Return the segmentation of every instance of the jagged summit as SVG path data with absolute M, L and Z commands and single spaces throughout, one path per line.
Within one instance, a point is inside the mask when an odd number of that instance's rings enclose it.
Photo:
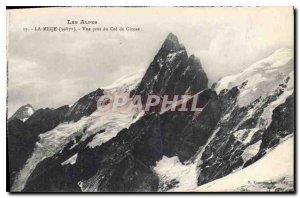
M 160 51 L 173 52 L 177 52 L 181 50 L 185 50 L 185 49 L 184 45 L 180 44 L 177 36 L 172 33 L 169 33 L 164 42 L 162 46 Z
M 178 38 L 175 34 L 171 33 L 169 33 L 164 42 L 165 43 L 172 43 L 176 45 L 180 45 Z
M 171 41 L 179 43 L 178 38 L 176 35 L 171 32 L 170 32 L 167 37 L 166 40 L 171 40 Z
M 133 90 L 133 94 L 145 94 L 145 95 L 153 93 L 160 94 L 186 94 L 184 93 L 194 94 L 208 87 L 207 86 L 208 80 L 206 74 L 201 66 L 200 60 L 193 55 L 189 57 L 183 45 L 179 43 L 177 36 L 172 33 L 170 33 L 167 37 L 162 46 L 154 58 L 147 70 L 142 80 L 135 90 Z

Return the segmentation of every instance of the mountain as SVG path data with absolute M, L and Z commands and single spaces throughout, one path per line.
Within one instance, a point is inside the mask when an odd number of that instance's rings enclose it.
M 214 84 L 212 88 L 208 88 L 208 79 L 199 59 L 193 55 L 189 56 L 185 48 L 174 34 L 170 33 L 165 40 L 145 72 L 137 72 L 123 77 L 111 85 L 90 93 L 80 99 L 70 107 L 66 105 L 57 109 L 39 109 L 24 123 L 16 119 L 8 122 L 9 164 L 11 184 L 11 191 L 40 192 L 96 192 L 144 192 L 167 191 L 206 191 L 206 185 L 217 185 L 220 178 L 237 178 L 234 174 L 243 175 L 242 171 L 252 170 L 254 166 L 264 166 L 264 158 L 274 159 L 272 154 L 285 144 L 284 149 L 291 145 L 284 142 L 291 142 L 294 131 L 294 87 L 293 51 L 286 49 L 280 49 L 268 57 L 250 66 L 241 73 L 224 78 Z M 202 112 L 179 112 L 167 110 L 163 112 L 137 112 L 117 111 L 107 112 L 97 111 L 97 98 L 103 95 L 112 95 L 114 94 L 127 94 L 131 97 L 138 95 L 146 96 L 150 94 L 163 95 L 178 95 L 187 94 L 192 96 L 186 103 L 194 99 L 202 105 Z M 291 190 L 294 181 L 290 179 L 291 172 L 287 172 L 289 187 L 284 190 Z M 22 153 L 19 145 L 27 146 L 26 152 Z M 236 187 L 228 189 L 241 190 L 241 186 Z M 265 180 L 273 178 L 271 174 Z M 283 178 L 276 178 L 278 183 Z M 282 176 L 286 169 L 282 168 Z M 18 147 L 18 151 L 12 150 Z M 19 163 L 13 163 L 15 159 Z
M 166 60 L 160 60 L 166 63 L 159 75 L 165 78 L 174 72 L 173 77 L 179 76 L 182 80 L 171 93 L 176 94 L 182 94 L 189 89 L 198 95 L 198 100 L 206 104 L 206 108 L 201 115 L 191 114 L 187 116 L 184 114 L 178 115 L 171 112 L 149 114 L 137 120 L 134 113 L 113 112 L 108 115 L 98 111 L 76 122 L 64 123 L 40 136 L 40 145 L 36 147 L 31 158 L 27 161 L 27 165 L 19 172 L 22 177 L 14 184 L 15 190 L 34 191 L 48 191 L 49 189 L 61 191 L 76 191 L 80 190 L 89 191 L 155 191 L 158 187 L 158 177 L 151 167 L 164 155 L 173 155 L 178 153 L 183 161 L 191 157 L 210 135 L 211 129 L 219 119 L 219 108 L 216 94 L 207 88 L 207 77 L 200 65 L 200 61 L 193 56 L 188 57 L 187 53 L 181 44 L 183 57 L 175 55 L 177 49 L 165 45 L 179 45 L 177 37 L 170 35 L 166 39 L 149 67 L 160 57 Z M 141 81 L 133 84 L 127 79 L 117 82 L 103 91 L 107 94 L 112 93 L 138 93 L 143 83 L 149 84 L 146 80 L 154 81 L 148 75 L 153 75 L 146 71 Z M 203 84 L 192 86 L 193 79 L 199 79 L 197 75 L 204 76 Z M 125 169 L 129 169 L 123 174 L 131 174 L 128 176 L 124 175 L 122 181 L 115 178 Z M 187 69 L 187 75 L 182 75 L 177 70 L 183 71 Z M 204 125 L 192 120 L 203 120 Z M 125 88 L 122 82 L 126 82 L 130 88 Z M 129 79 L 136 79 L 135 75 L 130 75 Z M 144 177 L 150 178 L 146 181 L 142 181 Z M 56 172 L 63 176 L 58 178 Z M 99 178 L 105 178 L 105 181 L 100 181 Z M 173 36 L 177 39 L 169 41 Z M 177 57 L 171 60 L 169 56 Z M 45 172 L 45 167 L 54 167 L 48 168 Z M 149 156 L 148 160 L 145 156 Z
M 9 119 L 9 121 L 14 119 L 18 119 L 24 122 L 35 112 L 34 108 L 29 104 L 25 105 L 24 105 L 19 108 Z

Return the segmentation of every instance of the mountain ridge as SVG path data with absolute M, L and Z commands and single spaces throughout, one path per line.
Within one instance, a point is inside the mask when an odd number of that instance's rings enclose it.
M 292 57 L 283 50 L 279 50 L 275 58 L 263 59 L 247 71 L 229 78 L 222 79 L 216 83 L 212 89 L 207 88 L 208 79 L 199 59 L 193 55 L 189 56 L 184 47 L 179 41 L 176 35 L 170 33 L 164 41 L 144 75 L 140 79 L 139 74 L 133 74 L 126 77 L 105 88 L 99 89 L 83 97 L 70 107 L 63 107 L 60 111 L 61 119 L 37 133 L 38 139 L 33 150 L 24 166 L 12 180 L 12 191 L 38 192 L 61 191 L 75 192 L 80 191 L 120 192 L 166 191 L 179 191 L 190 190 L 243 169 L 260 160 L 263 156 L 268 155 L 269 148 L 274 148 L 281 143 L 282 139 L 294 133 L 294 128 L 289 126 L 293 123 L 294 111 Z M 130 92 L 130 95 L 167 94 L 198 94 L 198 100 L 204 104 L 202 113 L 186 114 L 178 114 L 168 111 L 161 114 L 153 112 L 140 115 L 133 113 L 114 112 L 109 114 L 104 114 L 96 110 L 96 98 L 104 94 L 122 94 Z M 11 123 L 12 131 L 21 134 L 17 131 L 28 127 L 27 123 L 38 123 L 39 117 L 36 113 L 24 123 Z M 259 81 L 252 77 L 258 74 L 264 74 L 263 79 Z M 264 64 L 271 68 L 264 73 Z M 165 167 L 165 163 L 174 163 L 174 166 Z M 272 82 L 270 86 L 264 86 L 267 81 Z M 16 131 L 14 126 L 20 124 Z M 256 86 L 256 90 L 251 89 Z

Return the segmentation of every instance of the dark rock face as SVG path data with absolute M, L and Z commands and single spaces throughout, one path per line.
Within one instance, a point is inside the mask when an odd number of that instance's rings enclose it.
M 18 119 L 13 119 L 7 123 L 7 140 L 8 150 L 9 156 L 8 154 L 9 165 L 10 183 L 12 183 L 14 179 L 17 172 L 22 167 L 29 156 L 30 152 L 32 151 L 30 145 L 34 145 L 35 143 L 35 139 L 28 129 L 27 126 L 23 122 Z
M 31 131 L 31 133 L 37 136 L 40 134 L 50 130 L 57 126 L 60 123 L 64 120 L 64 117 L 65 113 L 69 110 L 68 106 L 63 106 L 53 110 L 48 108 L 44 109 L 40 109 L 35 112 L 25 123 Z
M 8 141 L 9 157 L 9 169 L 10 175 L 13 175 L 22 168 L 28 158 L 31 154 L 38 139 L 38 135 L 52 129 L 64 120 L 64 116 L 68 109 L 68 106 L 63 106 L 57 109 L 53 110 L 48 108 L 44 109 L 39 109 L 24 123 L 18 119 L 14 119 L 8 122 L 7 127 L 8 125 L 7 132 Z
M 282 104 L 275 108 L 272 115 L 272 121 L 270 125 L 264 133 L 262 139 L 262 143 L 260 149 L 261 150 L 271 148 L 275 145 L 278 144 L 280 139 L 294 132 L 295 131 L 294 114 L 295 116 L 294 107 L 294 94 L 293 94 L 286 99 L 285 103 Z
M 75 122 L 81 119 L 82 117 L 87 116 L 88 116 L 94 112 L 97 108 L 97 99 L 101 96 L 103 95 L 103 90 L 99 89 L 96 90 L 88 94 L 81 98 L 73 105 L 72 106 L 65 115 L 65 121 L 75 121 Z
M 9 121 L 13 120 L 14 119 L 18 119 L 24 122 L 25 121 L 32 115 L 35 110 L 34 109 L 30 104 L 26 104 L 28 105 L 24 105 L 19 108 L 8 120 Z
M 202 68 L 200 60 L 193 55 L 192 54 L 189 58 L 184 46 L 180 44 L 177 37 L 171 33 L 170 33 L 164 42 L 161 48 L 148 68 L 145 74 L 140 83 L 137 87 L 131 94 L 137 94 L 144 95 L 153 94 L 162 95 L 167 94 L 172 95 L 179 94 L 181 95 L 186 93 L 191 95 L 195 94 L 200 91 L 207 88 L 208 80 L 206 74 Z

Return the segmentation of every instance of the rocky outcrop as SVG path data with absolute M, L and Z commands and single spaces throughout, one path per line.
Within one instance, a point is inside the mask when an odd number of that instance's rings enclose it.
M 67 113 L 65 115 L 65 121 L 71 122 L 69 121 L 75 121 L 75 122 L 81 119 L 82 117 L 87 116 L 88 116 L 94 112 L 97 108 L 97 99 L 101 96 L 103 95 L 103 90 L 99 89 L 96 90 L 86 95 L 78 100 L 75 104 L 71 106 Z
M 295 115 L 294 106 L 295 108 L 294 94 L 290 96 L 289 96 L 284 103 L 275 108 L 272 115 L 272 121 L 267 130 L 263 133 L 262 142 L 260 149 L 261 150 L 265 150 L 273 147 L 279 143 L 280 139 L 281 139 L 292 133 L 294 133 L 295 129 L 295 125 L 294 121 Z
M 50 130 L 57 126 L 60 123 L 64 121 L 64 117 L 69 108 L 67 105 L 55 109 L 51 109 L 49 108 L 41 109 L 37 110 L 25 123 L 27 125 L 31 132 L 34 136 L 38 136 L 40 134 Z

